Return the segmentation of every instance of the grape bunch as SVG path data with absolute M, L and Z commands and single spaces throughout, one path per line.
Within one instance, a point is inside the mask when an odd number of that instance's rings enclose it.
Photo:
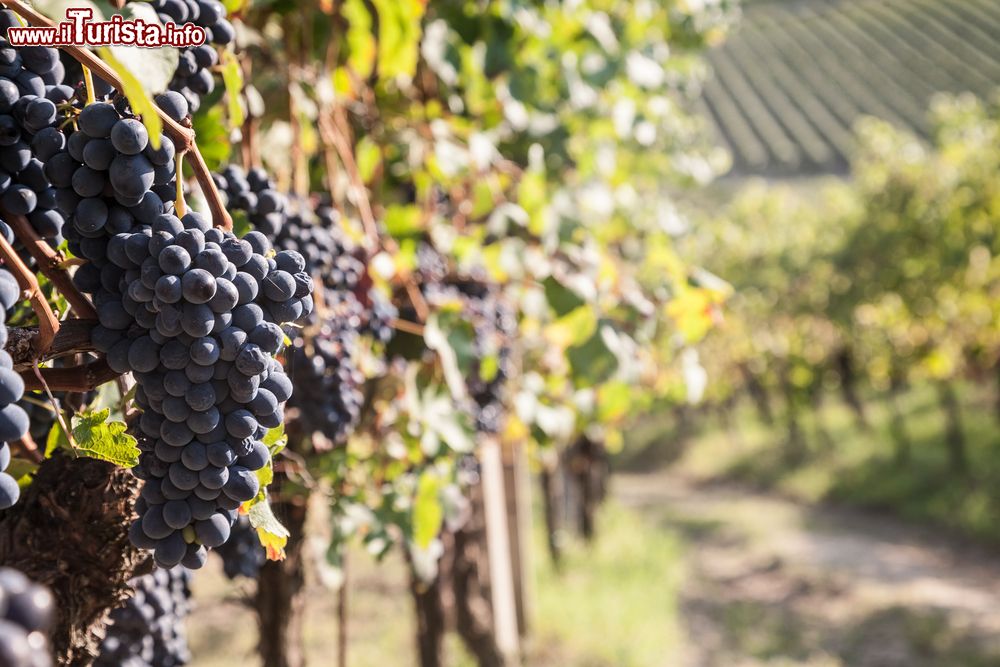
M 421 292 L 429 303 L 438 305 L 448 302 L 461 302 L 463 318 L 473 326 L 473 363 L 466 381 L 472 404 L 466 407 L 475 417 L 477 431 L 481 433 L 498 433 L 503 427 L 504 403 L 503 389 L 513 370 L 511 342 L 517 328 L 516 313 L 503 297 L 499 288 L 478 276 L 460 277 L 449 276 L 447 262 L 430 244 L 419 244 L 417 252 L 417 275 L 421 282 Z M 407 316 L 415 315 L 407 311 Z
M 299 427 L 306 432 L 320 432 L 336 444 L 344 444 L 359 422 L 364 400 L 362 388 L 365 378 L 356 365 L 352 348 L 356 334 L 342 328 L 332 327 L 324 324 L 323 329 L 310 341 L 297 341 L 289 356 L 288 371 L 297 390 L 288 406 L 298 410 Z
M 191 609 L 190 572 L 181 566 L 168 569 L 157 569 L 151 574 L 135 578 L 129 583 L 135 592 L 124 604 L 111 612 L 105 637 L 100 646 L 100 652 L 94 667 L 174 667 L 189 664 L 191 657 L 184 626 Z
M 470 282 L 458 284 L 458 288 L 465 298 L 464 311 L 474 327 L 473 366 L 471 377 L 467 379 L 470 393 L 477 406 L 476 417 L 477 430 L 482 433 L 497 433 L 502 429 L 503 407 L 503 389 L 513 370 L 513 359 L 511 355 L 511 341 L 517 326 L 516 315 L 510 304 L 500 297 L 499 290 L 496 286 Z M 486 372 L 483 361 L 487 358 L 495 359 L 495 368 Z
M 240 211 L 246 214 L 249 222 L 258 231 L 264 234 L 270 239 L 275 239 L 282 230 L 286 216 L 287 198 L 277 190 L 274 183 L 263 169 L 255 168 L 246 172 L 237 165 L 228 165 L 218 174 L 212 175 L 220 192 L 225 193 L 228 209 Z
M 180 50 L 178 64 L 169 88 L 183 95 L 194 113 L 201 105 L 201 96 L 209 94 L 215 89 L 215 82 L 211 68 L 219 64 L 219 56 L 213 45 L 226 46 L 235 40 L 235 30 L 228 20 L 225 5 L 217 0 L 152 0 L 150 4 L 162 22 L 181 24 L 189 22 L 206 29 L 206 43 L 198 46 L 188 47 Z
M 305 260 L 305 272 L 317 279 L 323 303 L 322 313 L 316 312 L 307 322 L 310 334 L 307 338 L 294 333 L 294 346 L 287 356 L 288 371 L 295 389 L 288 405 L 296 410 L 298 428 L 306 433 L 321 433 L 337 444 L 342 444 L 357 425 L 364 402 L 362 387 L 365 379 L 358 366 L 362 334 L 369 334 L 378 341 L 387 342 L 392 335 L 391 320 L 396 317 L 396 309 L 376 290 L 371 288 L 360 250 L 350 243 L 342 229 L 338 211 L 321 199 L 317 206 L 304 197 L 291 197 L 280 194 L 262 169 L 252 169 L 248 172 L 231 164 L 215 176 L 216 185 L 226 192 L 230 209 L 244 212 L 255 227 L 273 238 L 276 249 L 300 253 Z
M 308 271 L 322 280 L 326 302 L 331 304 L 346 303 L 342 308 L 334 307 L 332 320 L 339 317 L 359 333 L 371 335 L 377 342 L 386 343 L 393 337 L 391 323 L 398 315 L 398 311 L 383 294 L 371 286 L 362 252 L 351 243 L 342 230 L 339 212 L 328 204 L 321 202 L 315 209 L 313 217 L 306 216 L 304 202 L 291 211 L 284 226 L 274 242 L 277 247 L 298 251 L 306 258 Z
M 19 497 L 19 488 L 15 479 L 5 472 L 10 464 L 11 454 L 8 442 L 21 438 L 28 432 L 29 426 L 28 416 L 22 407 L 16 403 L 23 397 L 24 383 L 19 374 L 14 371 L 11 357 L 3 348 L 7 341 L 6 314 L 20 299 L 20 290 L 14 277 L 4 268 L 0 268 L 0 338 L 0 509 L 6 509 L 14 505 Z
M 180 562 L 189 567 L 200 567 L 206 557 L 204 547 L 218 547 L 227 540 L 239 505 L 255 497 L 260 489 L 256 472 L 268 463 L 270 453 L 262 441 L 267 429 L 279 426 L 293 386 L 275 357 L 283 346 L 284 334 L 278 323 L 296 322 L 311 311 L 311 280 L 302 277 L 303 259 L 295 253 L 283 251 L 267 259 L 270 246 L 263 235 L 252 231 L 242 240 L 213 228 L 205 232 L 173 216 L 161 216 L 148 235 L 138 232 L 109 243 L 109 259 L 134 275 L 124 278 L 123 308 L 134 310 L 137 326 L 102 340 L 112 370 L 133 372 L 137 381 L 136 403 L 142 408 L 139 475 L 146 479 L 137 508 L 141 518 L 130 533 L 136 546 L 154 549 L 155 560 L 165 568 Z M 121 323 L 101 320 L 104 330 L 111 333 Z
M 232 528 L 230 538 L 225 544 L 215 550 L 222 560 L 225 575 L 230 579 L 234 579 L 240 576 L 256 579 L 265 560 L 265 554 L 255 530 L 246 516 L 241 516 Z
M 53 664 L 49 652 L 47 633 L 52 625 L 54 601 L 48 589 L 31 581 L 22 573 L 12 568 L 0 568 L 0 609 L 0 665 L 7 667 L 48 667 Z
M 280 324 L 295 322 L 312 312 L 312 283 L 297 252 L 280 252 L 270 257 L 271 245 L 263 233 L 251 232 L 242 239 L 213 227 L 205 217 L 193 211 L 177 217 L 170 196 L 175 192 L 173 145 L 165 136 L 159 149 L 153 149 L 142 124 L 118 100 L 85 105 L 77 118 L 78 130 L 69 133 L 65 148 L 45 163 L 51 179 L 72 202 L 67 238 L 71 252 L 88 260 L 73 276 L 78 289 L 92 294 L 99 321 L 91 338 L 116 373 L 132 372 L 137 382 L 135 402 L 144 411 L 137 427 L 141 457 L 135 472 L 144 482 L 130 536 L 136 546 L 152 550 L 159 566 L 201 567 L 207 549 L 225 543 L 240 504 L 255 497 L 260 489 L 256 472 L 267 464 L 270 453 L 261 440 L 268 429 L 279 425 L 292 386 L 275 357 L 285 341 Z M 179 93 L 169 93 L 156 100 L 175 119 L 188 111 Z
M 61 232 L 65 217 L 59 206 L 59 200 L 43 168 L 43 157 L 61 148 L 62 133 L 54 127 L 59 112 L 58 107 L 73 98 L 74 88 L 62 84 L 65 72 L 56 49 L 42 46 L 12 47 L 6 39 L 6 28 L 20 24 L 11 10 L 0 10 L 0 31 L 4 36 L 0 41 L 0 205 L 6 213 L 25 216 L 39 235 L 57 245 L 62 242 Z

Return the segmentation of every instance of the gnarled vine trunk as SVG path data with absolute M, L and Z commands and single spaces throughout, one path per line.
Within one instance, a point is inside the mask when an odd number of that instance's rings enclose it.
M 17 505 L 3 513 L 0 523 L 0 563 L 19 569 L 33 579 L 48 586 L 56 598 L 56 621 L 51 636 L 52 649 L 58 665 L 85 667 L 93 663 L 103 631 L 102 622 L 109 611 L 129 595 L 128 580 L 152 562 L 130 544 L 127 534 L 140 481 L 131 472 L 101 461 L 58 452 L 41 464 L 33 482 Z
M 959 403 L 957 395 L 951 383 L 942 381 L 937 384 L 939 401 L 946 420 L 944 437 L 949 459 L 949 464 L 953 472 L 960 474 L 968 473 L 968 459 Z
M 741 364 L 739 368 L 744 380 L 746 389 L 752 400 L 763 423 L 770 425 L 774 423 L 774 414 L 771 406 L 770 397 L 767 389 L 757 376 L 753 372 L 747 364 Z
M 482 488 L 480 484 L 469 491 L 474 509 L 464 527 L 454 533 L 454 558 L 452 566 L 452 581 L 455 603 L 455 616 L 457 632 L 480 667 L 503 667 L 505 661 L 495 639 L 486 538 L 486 522 L 482 496 Z
M 305 586 L 304 549 L 304 529 L 307 513 L 307 499 L 296 497 L 292 502 L 279 501 L 272 504 L 275 514 L 290 532 L 285 550 L 287 555 L 283 561 L 268 561 L 261 568 L 254 602 L 259 626 L 259 651 L 264 667 L 303 667 L 305 660 L 303 649 L 304 590 Z
M 416 638 L 420 667 L 442 667 L 444 658 L 444 640 L 446 628 L 446 617 L 442 597 L 442 587 L 440 574 L 430 582 L 422 581 L 410 567 L 410 591 L 414 603 L 415 615 L 417 623 Z
M 560 470 L 555 466 L 544 465 L 540 475 L 543 505 L 546 539 L 549 555 L 554 566 L 558 569 L 561 565 L 562 555 L 560 540 L 560 532 L 561 528 L 559 504 L 562 500 L 562 483 Z
M 840 381 L 840 389 L 844 402 L 851 408 L 855 415 L 857 423 L 863 429 L 869 429 L 869 423 L 863 402 L 858 395 L 857 388 L 858 381 L 853 352 L 849 345 L 839 350 L 835 358 L 835 363 Z

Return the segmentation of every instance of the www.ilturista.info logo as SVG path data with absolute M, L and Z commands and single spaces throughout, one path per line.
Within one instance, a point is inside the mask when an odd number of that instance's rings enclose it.
M 119 14 L 106 21 L 92 21 L 94 11 L 89 8 L 68 8 L 66 12 L 66 20 L 52 27 L 12 27 L 8 29 L 8 39 L 12 46 L 64 46 L 68 45 L 95 46 L 135 46 L 147 48 L 166 46 L 182 48 L 204 44 L 207 36 L 205 29 L 189 22 L 182 25 L 169 22 L 161 24 L 140 19 L 126 19 Z

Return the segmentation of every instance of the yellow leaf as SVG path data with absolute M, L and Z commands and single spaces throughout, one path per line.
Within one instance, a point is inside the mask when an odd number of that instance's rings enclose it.
M 585 305 L 577 308 L 545 327 L 544 334 L 549 343 L 561 349 L 565 349 L 573 345 L 578 345 L 590 338 L 597 329 L 597 319 L 592 307 Z
M 258 537 L 261 543 L 265 548 L 268 560 L 282 560 L 286 557 L 284 549 L 290 533 L 275 517 L 267 499 L 262 495 L 248 503 L 245 510 L 253 527 L 257 530 Z

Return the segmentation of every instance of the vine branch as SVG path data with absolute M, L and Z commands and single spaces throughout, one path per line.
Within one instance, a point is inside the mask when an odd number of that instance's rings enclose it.
M 25 385 L 26 390 L 43 391 L 47 387 L 49 391 L 58 391 L 81 392 L 90 391 L 114 379 L 120 375 L 109 367 L 104 358 L 84 364 L 69 368 L 51 368 L 37 369 L 33 367 L 20 373 Z
M 4 237 L 0 236 L 0 257 L 16 279 L 24 297 L 30 300 L 32 308 L 39 320 L 39 332 L 35 344 L 35 350 L 37 354 L 41 354 L 48 349 L 60 327 L 60 324 L 41 289 L 34 273 L 24 263 Z
M 10 225 L 19 241 L 23 244 L 28 253 L 35 259 L 41 271 L 67 300 L 72 310 L 78 318 L 97 319 L 96 311 L 86 296 L 78 290 L 63 265 L 65 258 L 38 235 L 25 216 L 12 214 L 0 207 L 0 213 Z
M 91 329 L 98 324 L 96 320 L 75 319 L 63 321 L 49 346 L 40 356 L 36 350 L 40 331 L 38 327 L 8 327 L 8 339 L 5 349 L 10 354 L 15 370 L 21 371 L 35 363 L 39 363 L 73 354 L 97 352 L 91 341 Z
M 196 143 L 194 131 L 175 121 L 155 104 L 154 105 L 166 133 L 174 141 L 178 153 L 190 153 L 193 158 L 191 162 L 195 177 L 207 200 L 215 225 L 228 230 L 232 229 L 232 218 L 226 210 L 219 192 Z M 73 45 L 60 45 L 59 48 L 65 51 L 119 91 L 124 92 L 122 81 L 116 72 L 96 55 L 81 46 Z M 33 24 L 48 27 L 55 27 L 55 22 L 19 0 L 0 0 L 0 4 L 7 7 Z

